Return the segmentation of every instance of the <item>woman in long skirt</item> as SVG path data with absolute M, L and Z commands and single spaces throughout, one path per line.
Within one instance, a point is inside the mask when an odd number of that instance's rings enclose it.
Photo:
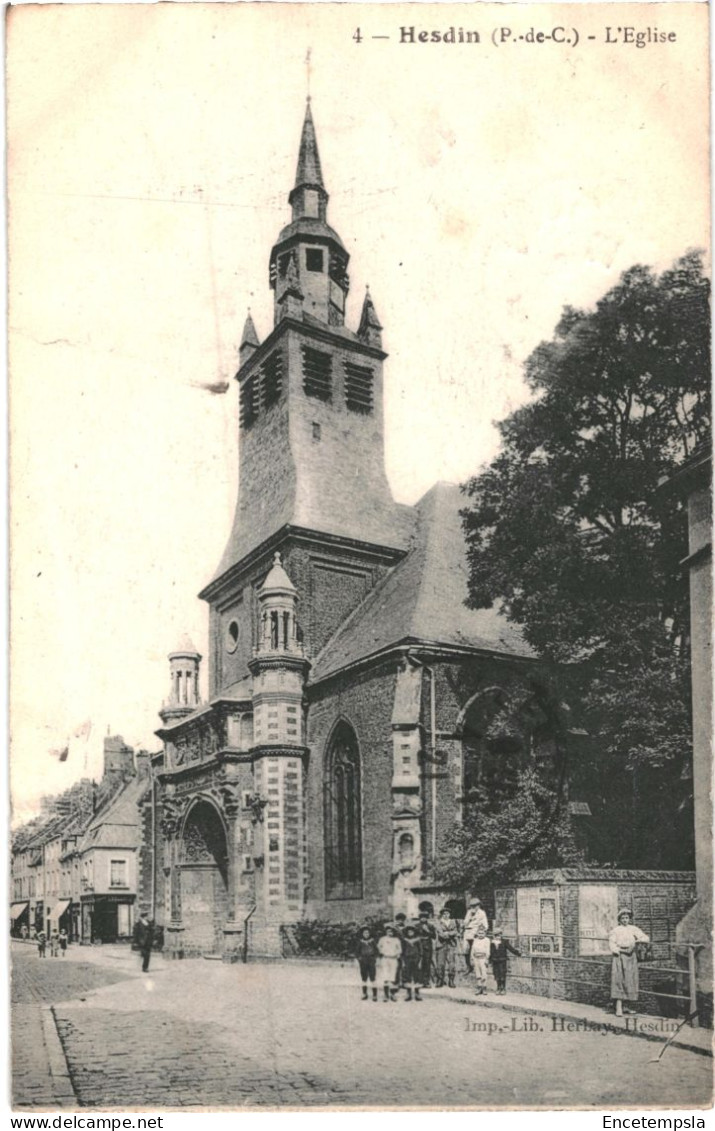
M 612 955 L 611 986 L 611 996 L 615 1003 L 615 1015 L 631 1014 L 636 1011 L 623 1007 L 623 1001 L 637 1002 L 639 990 L 638 981 L 638 964 L 636 943 L 649 943 L 649 937 L 632 924 L 631 910 L 623 909 L 618 914 L 618 925 L 609 933 L 609 944 Z

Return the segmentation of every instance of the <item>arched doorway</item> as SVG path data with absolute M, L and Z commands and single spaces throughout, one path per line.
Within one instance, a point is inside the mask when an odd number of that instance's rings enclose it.
M 183 946 L 186 953 L 221 953 L 223 949 L 223 931 L 228 913 L 228 854 L 226 834 L 220 815 L 214 805 L 203 799 L 196 802 L 188 813 L 183 826 L 180 851 L 182 924 L 184 928 Z

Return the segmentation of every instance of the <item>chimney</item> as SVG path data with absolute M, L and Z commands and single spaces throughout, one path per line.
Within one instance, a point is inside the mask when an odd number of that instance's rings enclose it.
M 151 756 L 148 751 L 142 749 L 136 752 L 134 757 L 136 773 L 137 778 L 141 780 L 150 778 L 151 774 Z

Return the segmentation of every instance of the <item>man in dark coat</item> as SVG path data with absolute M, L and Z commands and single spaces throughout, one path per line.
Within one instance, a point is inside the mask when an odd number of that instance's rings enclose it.
M 403 952 L 402 957 L 402 971 L 403 985 L 406 991 L 406 1000 L 421 1001 L 420 988 L 422 981 L 422 952 L 423 940 L 419 933 L 418 927 L 408 924 L 404 928 L 402 943 Z
M 152 947 L 153 937 L 153 923 L 147 919 L 146 912 L 142 912 L 134 928 L 133 939 L 134 947 L 141 952 L 142 960 L 142 972 L 148 971 Z
M 428 911 L 420 912 L 417 930 L 420 941 L 421 959 L 421 985 L 429 986 L 431 981 L 433 954 L 434 943 L 436 938 L 436 929 Z

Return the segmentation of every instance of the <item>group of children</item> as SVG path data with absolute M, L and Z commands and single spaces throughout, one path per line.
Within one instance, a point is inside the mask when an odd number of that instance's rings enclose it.
M 433 977 L 435 986 L 455 986 L 456 960 L 461 936 L 467 971 L 475 973 L 477 995 L 486 993 L 487 966 L 491 964 L 499 995 L 505 993 L 509 952 L 520 957 L 520 952 L 505 939 L 497 927 L 488 938 L 488 919 L 478 899 L 473 899 L 462 924 L 452 918 L 449 908 L 444 908 L 435 922 L 427 911 L 421 912 L 418 922 L 408 922 L 404 914 L 396 915 L 394 921 L 386 924 L 377 939 L 369 925 L 360 929 L 356 950 L 362 985 L 362 999 L 377 1001 L 379 984 L 383 987 L 383 1001 L 396 1002 L 399 989 L 404 989 L 407 1001 L 422 1001 L 420 990 L 430 985 Z
M 370 927 L 363 927 L 359 934 L 356 951 L 362 984 L 362 999 L 368 1000 L 370 987 L 373 1001 L 378 1001 L 378 984 L 382 984 L 384 1001 L 396 1002 L 399 988 L 405 989 L 407 1000 L 421 1001 L 420 989 L 429 983 L 429 972 L 431 968 L 436 931 L 427 914 L 421 916 L 417 924 L 407 923 L 405 915 L 397 915 L 394 922 L 386 924 L 377 942 Z
M 487 978 L 487 964 L 491 965 L 497 988 L 497 995 L 503 995 L 506 991 L 506 982 L 509 951 L 519 957 L 521 953 L 503 937 L 501 930 L 495 927 L 490 940 L 483 925 L 480 925 L 467 953 L 467 967 L 474 972 L 476 983 L 476 995 L 486 994 Z
M 55 929 L 49 936 L 50 957 L 56 957 L 61 954 L 63 958 L 66 953 L 68 942 L 68 937 L 67 933 L 64 929 L 58 933 Z M 48 940 L 44 931 L 40 930 L 36 936 L 39 957 L 45 957 Z

